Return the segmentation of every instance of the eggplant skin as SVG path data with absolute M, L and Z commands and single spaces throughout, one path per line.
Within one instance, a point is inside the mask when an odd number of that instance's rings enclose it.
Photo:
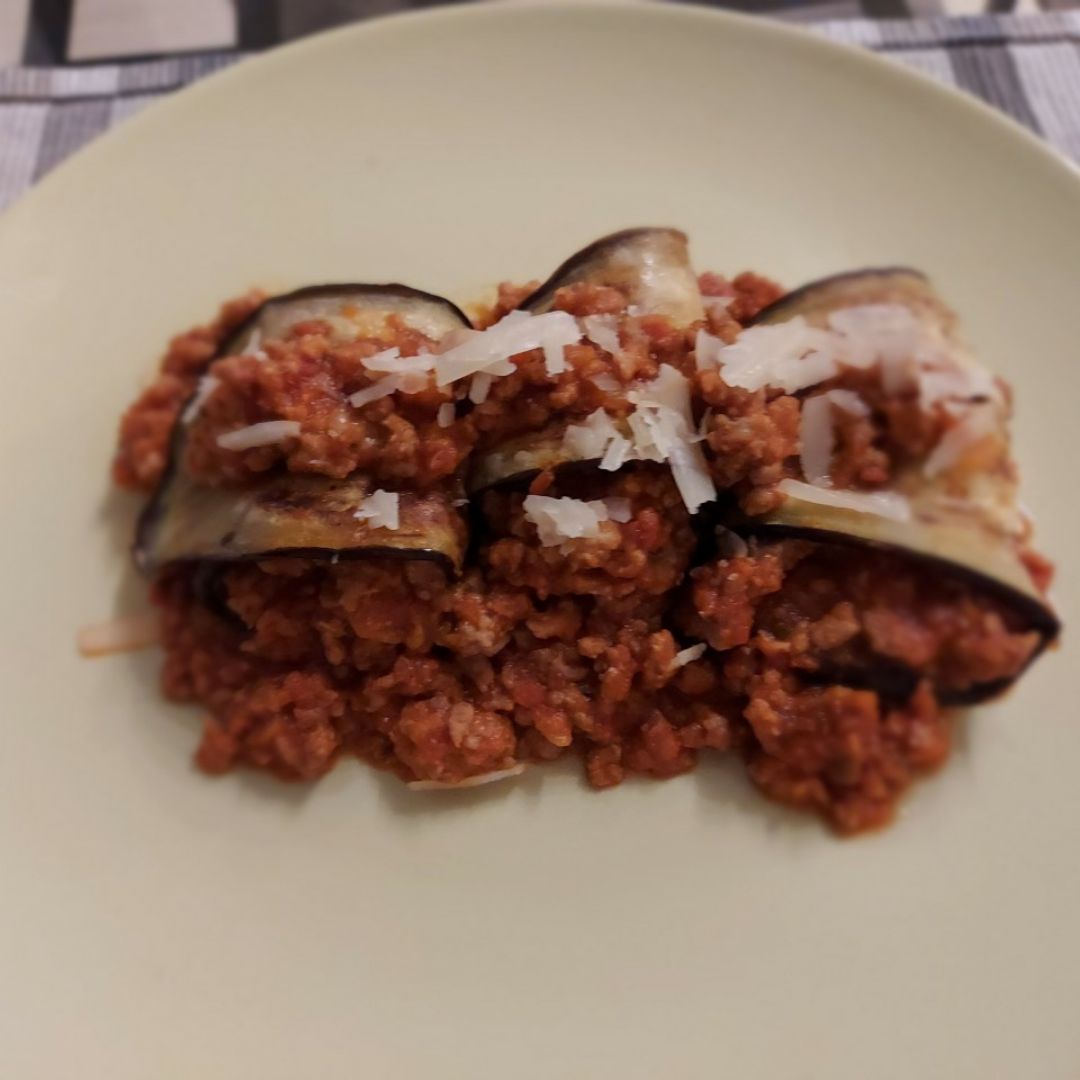
M 738 535 L 768 542 L 783 539 L 811 540 L 818 543 L 873 550 L 919 563 L 941 573 L 943 577 L 966 582 L 979 590 L 995 597 L 1019 617 L 1027 629 L 1039 634 L 1039 642 L 1021 670 L 1012 677 L 974 685 L 958 690 L 935 686 L 935 692 L 942 705 L 969 705 L 988 700 L 1006 691 L 1060 634 L 1061 624 L 1057 615 L 1037 593 L 1023 591 L 968 566 L 902 545 L 810 527 L 749 520 L 743 520 L 733 527 Z M 826 681 L 843 683 L 877 691 L 888 700 L 904 700 L 915 688 L 920 676 L 896 663 L 883 661 L 878 670 L 860 669 L 823 669 L 818 677 Z
M 520 308 L 537 314 L 550 309 L 558 289 L 577 283 L 616 287 L 627 296 L 628 302 L 647 314 L 666 315 L 678 326 L 685 326 L 704 318 L 704 310 L 696 274 L 690 262 L 686 234 L 674 228 L 642 227 L 620 231 L 600 238 L 566 259 L 541 286 L 521 302 Z
M 135 551 L 138 566 L 149 573 L 171 563 L 240 561 L 271 557 L 334 558 L 417 558 L 440 562 L 453 574 L 461 571 L 468 542 L 467 527 L 449 492 L 399 493 L 399 529 L 377 528 L 354 517 L 355 507 L 373 490 L 370 481 L 357 475 L 340 481 L 317 476 L 277 472 L 239 489 L 195 484 L 183 478 L 171 485 L 165 498 L 149 505 L 138 523 Z
M 255 329 L 263 327 L 277 312 L 292 306 L 302 306 L 305 302 L 337 299 L 370 302 L 370 306 L 383 308 L 387 314 L 408 312 L 426 308 L 433 312 L 441 312 L 446 320 L 455 327 L 471 328 L 472 324 L 468 316 L 453 302 L 441 296 L 398 283 L 353 283 L 308 285 L 307 286 L 268 298 L 237 327 L 210 361 L 234 354 L 239 351 Z M 301 321 L 302 315 L 292 321 Z M 306 317 L 318 317 L 313 314 Z
M 897 302 L 915 296 L 923 300 L 933 296 L 930 280 L 921 270 L 903 266 L 886 266 L 847 271 L 810 282 L 785 294 L 756 314 L 747 325 L 769 325 L 820 310 L 824 307 L 831 309 L 856 305 L 869 302 L 881 302 L 883 293 L 890 293 L 890 299 Z

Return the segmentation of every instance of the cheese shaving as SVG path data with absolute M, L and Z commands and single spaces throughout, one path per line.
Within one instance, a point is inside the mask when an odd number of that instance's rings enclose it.
M 392 347 L 361 360 L 361 364 L 369 371 L 399 374 L 426 374 L 434 369 L 435 357 L 429 353 L 422 353 L 409 357 L 401 357 L 398 347 Z
M 301 427 L 298 421 L 274 420 L 258 423 L 219 435 L 217 439 L 217 445 L 226 450 L 239 451 L 280 443 L 300 435 Z
M 792 393 L 809 387 L 834 376 L 838 372 L 837 335 L 811 326 L 801 315 L 782 323 L 749 327 L 730 345 L 720 344 L 716 354 L 724 380 L 731 386 L 754 391 L 770 386 Z M 713 347 L 706 341 L 707 348 Z
M 437 414 L 437 425 L 442 428 L 450 427 L 453 424 L 456 417 L 456 412 L 454 404 L 450 402 L 446 402 L 439 406 Z
M 620 352 L 621 346 L 618 330 L 618 318 L 614 315 L 589 315 L 582 318 L 581 322 L 587 338 L 599 348 L 614 356 Z
M 476 404 L 481 404 L 487 400 L 494 377 L 491 373 L 481 371 L 472 376 L 468 396 L 469 400 Z
M 385 375 L 368 386 L 350 395 L 349 402 L 355 407 L 360 407 L 393 394 L 404 389 L 405 385 L 405 375 Z
M 399 529 L 399 494 L 379 489 L 362 500 L 353 515 L 357 520 L 366 521 L 373 527 L 394 530 Z
M 260 348 L 262 338 L 261 331 L 257 325 L 252 331 L 239 355 L 244 356 L 253 356 L 259 359 L 264 359 L 265 355 Z
M 510 313 L 497 323 L 483 331 L 474 332 L 463 341 L 435 357 L 436 382 L 438 386 L 444 386 L 479 372 L 500 376 L 511 374 L 516 370 L 510 358 L 539 348 L 543 350 L 547 373 L 554 376 L 566 370 L 565 347 L 581 341 L 581 332 L 575 318 L 567 312 L 553 311 L 537 315 L 522 311 Z
M 621 435 L 616 435 L 607 446 L 599 463 L 599 469 L 606 471 L 615 471 L 621 468 L 630 457 L 633 447 L 630 440 Z
M 430 780 L 420 780 L 408 781 L 406 785 L 410 790 L 418 791 L 457 790 L 473 788 L 515 777 L 521 775 L 525 770 L 525 766 L 522 762 L 507 768 L 469 777 L 454 783 Z
M 77 649 L 82 656 L 90 658 L 140 650 L 157 644 L 161 639 L 161 621 L 158 611 L 149 611 L 140 614 L 117 617 L 103 622 L 82 627 L 77 633 Z
M 197 385 L 195 392 L 183 411 L 180 418 L 182 424 L 189 424 L 199 415 L 205 402 L 214 392 L 222 381 L 212 374 L 206 374 L 201 377 Z
M 836 389 L 810 398 L 803 402 L 800 423 L 800 460 L 804 477 L 811 484 L 824 487 L 831 486 L 830 471 L 832 458 L 835 448 L 835 432 L 832 412 L 834 405 L 853 415 L 868 416 L 870 411 L 867 405 L 852 391 Z
M 972 407 L 963 414 L 956 424 L 948 428 L 923 464 L 923 473 L 932 478 L 950 469 L 959 462 L 970 448 L 996 433 L 999 428 L 997 412 L 992 404 L 982 404 Z
M 585 501 L 571 498 L 534 495 L 528 495 L 523 503 L 526 519 L 536 526 L 538 537 L 543 546 L 559 546 L 569 540 L 584 538 L 594 538 L 600 535 L 602 523 L 610 519 L 609 507 L 601 500 Z
M 577 460 L 602 459 L 611 442 L 620 437 L 618 430 L 608 414 L 602 409 L 597 409 L 581 423 L 568 425 L 563 436 L 563 444 L 571 456 Z
M 662 363 L 656 379 L 629 393 L 627 398 L 638 407 L 627 419 L 634 434 L 635 448 L 639 457 L 654 460 L 666 460 L 685 504 L 692 515 L 697 512 L 701 505 L 716 498 L 716 491 L 699 443 L 702 439 L 695 430 L 692 416 L 689 381 L 673 366 Z
M 874 515 L 902 522 L 910 521 L 911 509 L 908 500 L 898 493 L 889 491 L 869 492 L 825 488 L 786 478 L 778 486 L 778 490 L 788 496 L 812 503 Z
M 671 664 L 673 668 L 680 668 L 700 658 L 706 651 L 707 647 L 705 643 L 700 643 L 677 652 Z

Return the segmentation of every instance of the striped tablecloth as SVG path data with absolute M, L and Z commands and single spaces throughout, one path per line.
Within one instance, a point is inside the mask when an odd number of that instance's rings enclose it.
M 1080 162 L 1080 10 L 1026 15 L 990 15 L 883 20 L 833 19 L 808 24 L 827 38 L 871 49 L 984 99 L 1039 134 L 1073 160 Z M 243 61 L 247 53 L 225 52 L 132 62 L 68 67 L 23 67 L 0 70 L 0 209 L 15 200 L 24 190 L 78 148 L 154 100 L 226 66 Z

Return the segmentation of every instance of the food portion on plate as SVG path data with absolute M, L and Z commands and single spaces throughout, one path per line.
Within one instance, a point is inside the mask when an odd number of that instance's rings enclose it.
M 948 757 L 951 709 L 1006 690 L 1059 631 L 1046 595 L 1052 568 L 1031 547 L 1031 522 L 1020 507 L 1008 436 L 1010 389 L 977 364 L 959 337 L 953 316 L 920 273 L 900 268 L 845 273 L 787 293 L 764 276 L 696 274 L 684 234 L 672 229 L 633 229 L 600 239 L 564 262 L 544 284 L 502 284 L 496 301 L 469 317 L 445 299 L 399 285 L 323 285 L 268 299 L 254 293 L 226 305 L 215 322 L 173 339 L 158 378 L 124 415 L 113 474 L 120 485 L 150 493 L 133 547 L 160 614 L 164 694 L 206 710 L 198 763 L 212 774 L 252 765 L 287 779 L 314 780 L 350 754 L 422 788 L 464 788 L 517 775 L 525 766 L 577 754 L 593 787 L 612 787 L 630 774 L 675 777 L 711 750 L 738 756 L 765 795 L 817 813 L 843 833 L 886 823 L 907 785 Z M 115 632 L 118 648 L 145 640 L 146 618 L 138 617 Z M 88 651 L 108 651 L 109 635 L 99 629 Z

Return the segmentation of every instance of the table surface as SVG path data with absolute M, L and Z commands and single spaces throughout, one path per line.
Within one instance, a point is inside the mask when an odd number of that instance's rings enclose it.
M 0 0 L 0 66 L 28 62 L 40 64 L 168 54 L 194 50 L 258 48 L 374 14 L 430 5 L 441 0 Z M 991 12 L 1031 13 L 1080 6 L 1080 0 L 711 0 L 719 6 L 796 19 L 872 17 L 924 17 L 937 14 L 960 16 Z

